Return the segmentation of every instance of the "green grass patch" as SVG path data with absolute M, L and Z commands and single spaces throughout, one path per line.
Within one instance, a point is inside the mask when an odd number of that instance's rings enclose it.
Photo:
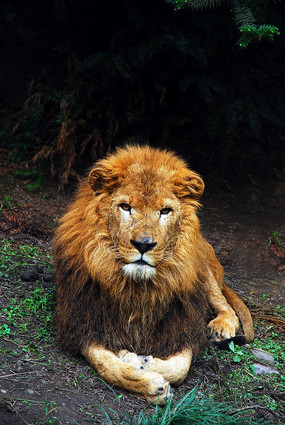
M 209 347 L 207 351 L 200 358 L 205 360 L 209 358 L 214 359 L 217 367 L 217 371 L 216 378 L 206 390 L 206 394 L 211 397 L 216 401 L 221 400 L 233 406 L 256 405 L 262 406 L 270 411 L 274 411 L 285 407 L 284 402 L 285 384 L 284 367 L 285 361 L 284 346 L 284 342 L 276 332 L 272 332 L 262 341 L 256 338 L 254 342 L 247 347 L 240 347 L 230 343 L 230 351 L 220 351 L 213 347 Z M 275 363 L 273 366 L 256 358 L 251 352 L 251 348 L 259 348 L 270 353 L 274 356 Z M 280 372 L 278 374 L 255 375 L 252 364 L 258 363 L 270 366 Z
M 142 425 L 184 425 L 188 424 L 195 425 L 251 425 L 260 424 L 262 421 L 256 421 L 252 419 L 253 409 L 246 408 L 242 411 L 233 409 L 232 407 L 223 403 L 218 403 L 212 400 L 208 397 L 199 395 L 197 389 L 194 389 L 179 400 L 181 401 L 174 403 L 171 399 L 164 408 L 156 406 L 153 414 L 147 414 L 146 410 L 141 411 L 138 415 L 129 416 L 127 412 L 123 415 L 117 415 L 112 409 L 110 413 L 101 406 L 100 406 L 105 416 L 107 423 L 111 424 Z M 114 416 L 117 417 L 114 421 Z
M 43 253 L 36 247 L 25 245 L 18 245 L 9 240 L 2 239 L 0 245 L 0 278 L 5 288 L 6 298 L 2 299 L 0 313 L 0 336 L 8 338 L 18 337 L 22 335 L 26 337 L 27 332 L 36 340 L 43 339 L 48 340 L 52 330 L 52 312 L 54 308 L 54 289 L 52 284 L 43 286 L 43 282 L 38 281 L 34 282 L 32 286 L 20 280 L 20 271 L 36 264 L 40 264 L 48 271 L 52 270 L 50 254 Z
M 11 279 L 18 278 L 20 270 L 36 263 L 44 266 L 48 270 L 52 270 L 51 259 L 51 255 L 44 253 L 42 253 L 38 247 L 31 246 L 25 245 L 19 245 L 9 240 L 4 239 L 0 239 L 0 279 L 6 280 L 10 281 Z
M 53 299 L 53 290 L 46 291 L 48 290 L 45 288 L 40 287 L 33 290 L 29 291 L 24 299 L 13 298 L 7 307 L 2 310 L 1 315 L 1 322 L 4 324 L 0 326 L 0 336 L 7 336 L 18 335 L 24 332 L 34 332 L 34 321 L 38 322 L 39 324 L 37 332 L 34 336 L 36 340 L 43 338 L 49 339 L 52 323 L 52 312 L 54 304 Z

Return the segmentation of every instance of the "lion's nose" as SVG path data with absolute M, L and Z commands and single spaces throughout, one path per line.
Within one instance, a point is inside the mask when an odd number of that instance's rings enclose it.
M 146 237 L 141 239 L 135 240 L 130 240 L 131 245 L 135 247 L 142 255 L 147 252 L 153 249 L 157 244 L 157 242 L 154 242 L 154 243 L 148 238 Z

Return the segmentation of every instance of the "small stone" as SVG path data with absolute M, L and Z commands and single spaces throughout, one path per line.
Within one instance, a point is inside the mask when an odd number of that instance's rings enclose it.
M 55 275 L 53 274 L 44 274 L 42 277 L 45 283 L 46 282 L 53 282 L 55 279 Z
M 33 390 L 29 388 L 27 390 L 26 388 L 26 393 L 29 395 L 33 395 L 35 393 L 34 390 Z
M 36 273 L 44 274 L 45 272 L 44 268 L 39 264 L 35 264 L 37 265 L 31 267 L 31 270 L 35 272 Z
M 0 392 L 4 394 L 8 393 L 7 392 L 6 390 L 2 389 L 1 388 Z
M 38 279 L 38 276 L 34 271 L 30 270 L 24 270 L 20 275 L 21 280 L 29 282 L 28 281 L 32 282 Z
M 268 352 L 258 348 L 255 348 L 251 349 L 252 354 L 259 360 L 265 361 L 272 365 L 276 364 L 275 363 L 275 360 L 272 354 Z
M 279 371 L 268 366 L 262 365 L 258 363 L 254 363 L 252 366 L 253 371 L 255 375 L 268 374 L 279 374 Z

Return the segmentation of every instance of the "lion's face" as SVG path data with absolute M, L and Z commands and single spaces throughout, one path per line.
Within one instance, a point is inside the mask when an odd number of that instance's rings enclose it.
M 125 274 L 136 280 L 141 280 L 150 279 L 156 274 L 156 269 L 171 253 L 177 238 L 181 217 L 181 203 L 170 190 L 159 185 L 157 185 L 149 190 L 135 184 L 131 183 L 126 186 L 119 188 L 113 196 L 109 225 L 110 233 L 120 259 L 123 263 L 122 268 Z
M 179 238 L 184 232 L 184 239 L 189 237 L 192 226 L 196 231 L 198 227 L 196 213 L 197 201 L 203 192 L 204 186 L 202 179 L 195 173 L 187 168 L 186 163 L 171 153 L 150 148 L 129 147 L 98 162 L 89 175 L 89 182 L 94 192 L 94 199 L 100 220 L 108 230 L 108 236 L 111 240 L 110 247 L 119 268 L 127 276 L 137 281 L 152 279 L 169 261 L 173 256 Z M 92 258 L 97 258 L 101 246 L 97 246 L 96 253 Z

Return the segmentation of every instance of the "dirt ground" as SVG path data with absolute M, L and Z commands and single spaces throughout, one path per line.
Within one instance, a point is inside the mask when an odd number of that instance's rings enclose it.
M 40 344 L 33 356 L 30 351 L 25 353 L 26 344 L 21 338 L 17 340 L 3 337 L 1 341 L 0 388 L 0 425 L 41 424 L 84 424 L 109 423 L 101 406 L 107 410 L 114 423 L 118 423 L 117 414 L 127 411 L 131 416 L 146 408 L 146 403 L 136 397 L 106 386 L 94 373 L 82 358 L 76 358 L 65 352 L 56 344 L 56 338 L 53 333 L 50 343 L 42 341 L 33 342 L 31 337 L 30 344 Z M 203 207 L 199 213 L 203 234 L 214 247 L 218 257 L 225 269 L 226 279 L 232 288 L 257 312 L 270 306 L 274 307 L 284 303 L 285 265 L 284 245 L 268 247 L 268 242 L 274 231 L 285 235 L 285 184 L 280 182 L 253 185 L 245 190 L 226 189 L 217 191 L 206 190 L 202 200 Z M 13 178 L 8 164 L 3 161 L 0 170 L 0 235 L 16 244 L 23 244 L 40 248 L 43 252 L 50 253 L 52 235 L 58 219 L 64 212 L 72 197 L 74 186 L 59 192 L 55 183 L 47 182 L 39 192 L 30 195 L 25 188 L 27 181 L 21 181 Z M 215 359 L 203 358 L 195 361 L 187 379 L 175 392 L 175 399 L 184 396 L 199 380 L 205 385 L 217 377 L 217 373 Z M 10 286 L 0 280 L 0 307 L 4 308 L 14 296 L 19 296 L 19 292 L 35 286 L 35 282 L 21 281 L 18 276 Z M 280 423 L 278 415 L 269 413 L 263 408 L 261 417 L 273 423 Z M 54 285 L 53 276 L 42 281 L 48 289 Z M 150 413 L 154 407 L 149 407 Z

